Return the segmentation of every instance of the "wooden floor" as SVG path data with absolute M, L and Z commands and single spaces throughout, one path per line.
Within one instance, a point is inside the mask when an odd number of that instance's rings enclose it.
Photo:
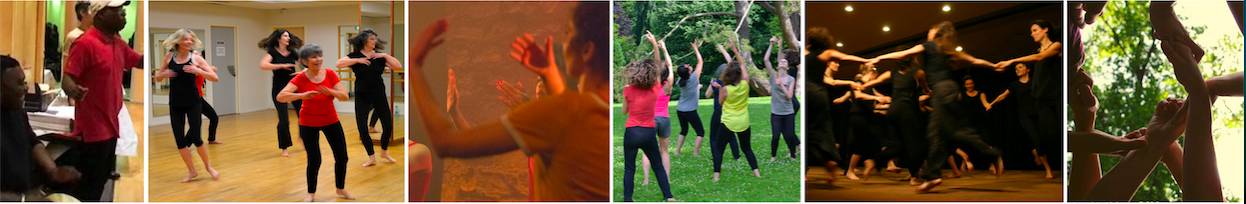
M 902 174 L 887 172 L 872 175 L 868 181 L 851 181 L 842 175 L 837 177 L 836 181 L 828 186 L 823 179 L 828 176 L 824 167 L 811 167 L 809 171 L 806 183 L 806 201 L 890 201 L 894 202 L 915 201 L 1061 201 L 1063 197 L 1063 178 L 1044 179 L 1045 172 L 1041 170 L 1013 170 L 1005 171 L 1004 177 L 997 179 L 987 169 L 979 169 L 961 178 L 948 178 L 951 174 L 949 169 L 943 171 L 945 177 L 943 184 L 928 193 L 918 194 L 914 192 L 914 187 L 909 185 L 907 181 L 897 181 L 904 177 L 908 170 Z M 1053 172 L 1054 175 L 1061 175 L 1061 172 Z M 842 168 L 835 171 L 842 172 Z
M 144 187 L 145 179 L 144 175 L 145 169 L 145 164 L 143 155 L 145 155 L 144 149 L 146 145 L 146 140 L 143 127 L 147 126 L 143 118 L 143 112 L 144 108 L 142 103 L 135 103 L 127 102 L 126 105 L 127 110 L 132 119 L 133 125 L 138 136 L 137 157 L 128 157 L 118 156 L 117 172 L 121 175 L 120 179 L 116 180 L 113 197 L 113 202 L 144 202 Z
M 248 113 L 221 116 L 217 139 L 226 144 L 208 145 L 209 155 L 214 168 L 221 173 L 221 179 L 213 179 L 207 173 L 197 152 L 192 151 L 193 159 L 199 177 L 188 183 L 179 183 L 189 173 L 177 151 L 170 125 L 151 126 L 149 138 L 153 145 L 149 156 L 151 163 L 149 197 L 151 201 L 190 201 L 201 202 L 224 201 L 266 201 L 293 202 L 302 200 L 307 193 L 306 172 L 306 153 L 298 138 L 297 121 L 291 122 L 292 141 L 296 144 L 289 148 L 291 157 L 280 157 L 275 127 L 278 120 L 274 109 Z M 361 202 L 379 201 L 392 202 L 404 202 L 404 180 L 405 142 L 390 143 L 389 155 L 401 162 L 397 163 L 381 162 L 373 167 L 361 167 L 367 156 L 359 138 L 353 114 L 338 114 L 344 129 L 350 159 L 347 166 L 346 189 Z M 319 173 L 316 201 L 346 201 L 335 196 L 334 160 L 326 140 L 320 136 L 322 162 Z M 405 118 L 396 115 L 394 137 L 403 137 Z M 207 120 L 204 120 L 203 140 L 207 140 Z M 375 150 L 380 151 L 380 145 L 376 144 Z M 291 112 L 290 119 L 297 119 Z

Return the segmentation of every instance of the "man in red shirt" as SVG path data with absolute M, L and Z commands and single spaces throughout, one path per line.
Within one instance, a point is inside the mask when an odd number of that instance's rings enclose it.
M 75 149 L 73 165 L 82 172 L 82 180 L 70 194 L 83 201 L 100 201 L 102 193 L 115 168 L 116 158 L 115 153 L 119 132 L 118 114 L 121 110 L 123 97 L 122 80 L 124 70 L 141 65 L 142 55 L 134 51 L 118 33 L 125 25 L 125 14 L 122 7 L 130 3 L 124 0 L 92 1 L 88 11 L 93 15 L 94 25 L 72 44 L 65 66 L 64 90 L 76 103 L 74 129 L 72 135 L 79 136 L 83 141 Z

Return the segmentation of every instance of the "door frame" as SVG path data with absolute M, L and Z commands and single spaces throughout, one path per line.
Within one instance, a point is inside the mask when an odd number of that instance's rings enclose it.
M 209 24 L 208 29 L 206 29 L 205 33 L 209 33 L 209 43 L 212 39 L 210 35 L 212 27 L 232 28 L 234 32 L 233 33 L 233 48 L 235 48 L 234 53 L 234 65 L 237 70 L 239 64 L 238 59 L 239 58 L 237 50 L 239 49 L 238 44 L 238 32 L 239 30 L 237 26 L 229 25 Z M 234 71 L 238 75 L 234 77 L 234 109 L 233 114 L 241 114 L 241 104 L 240 89 L 238 77 L 242 75 L 242 71 Z M 210 94 L 215 94 L 215 91 Z

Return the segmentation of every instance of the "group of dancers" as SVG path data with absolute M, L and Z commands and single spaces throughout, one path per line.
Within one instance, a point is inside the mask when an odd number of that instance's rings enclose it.
M 304 45 L 301 39 L 286 30 L 278 29 L 258 43 L 259 48 L 268 51 L 259 64 L 261 69 L 273 71 L 272 97 L 278 113 L 277 134 L 282 157 L 289 157 L 288 149 L 292 144 L 286 103 L 293 103 L 299 120 L 299 138 L 308 153 L 308 166 L 307 171 L 308 195 L 303 201 L 313 201 L 316 190 L 317 175 L 321 163 L 319 135 L 323 131 L 335 158 L 335 173 L 337 193 L 342 198 L 350 200 L 356 199 L 345 191 L 345 178 L 347 155 L 345 144 L 345 135 L 332 100 L 346 101 L 351 97 L 335 71 L 323 67 L 323 50 L 316 44 Z M 212 167 L 207 149 L 200 136 L 202 120 L 198 119 L 201 114 L 210 119 L 208 144 L 224 144 L 215 138 L 218 119 L 215 112 L 203 97 L 203 86 L 206 81 L 217 81 L 216 69 L 197 50 L 203 47 L 193 31 L 186 29 L 179 29 L 164 41 L 163 46 L 171 51 L 163 58 L 161 70 L 154 76 L 157 81 L 170 80 L 170 107 L 172 127 L 179 152 L 189 171 L 189 175 L 180 182 L 187 183 L 199 175 L 193 163 L 190 147 L 195 146 L 208 173 L 215 179 L 219 179 L 221 174 Z M 369 156 L 369 160 L 361 165 L 367 167 L 377 164 L 369 132 L 377 132 L 367 125 L 369 112 L 373 115 L 373 125 L 379 120 L 383 127 L 382 131 L 380 157 L 392 163 L 398 162 L 387 153 L 391 134 L 392 115 L 384 92 L 385 88 L 382 76 L 386 70 L 403 68 L 395 57 L 380 52 L 385 44 L 372 29 L 366 29 L 349 39 L 353 52 L 337 61 L 335 67 L 350 67 L 357 77 L 355 88 L 356 118 L 360 138 Z
M 622 112 L 627 115 L 624 133 L 624 201 L 631 201 L 635 182 L 636 156 L 641 150 L 644 175 L 643 185 L 648 185 L 650 169 L 654 172 L 665 199 L 669 201 L 675 201 L 669 186 L 671 165 L 668 149 L 671 124 L 668 111 L 670 98 L 668 94 L 676 85 L 681 91 L 676 107 L 681 129 L 676 145 L 676 156 L 680 153 L 690 129 L 697 134 L 693 144 L 693 155 L 699 157 L 705 131 L 697 110 L 701 85 L 700 80 L 704 62 L 699 50 L 700 40 L 690 43 L 697 58 L 697 65 L 682 64 L 675 68 L 664 40 L 659 40 L 647 32 L 643 38 L 654 46 L 653 57 L 634 61 L 628 64 L 625 71 L 626 86 L 623 91 Z M 710 139 L 714 172 L 711 176 L 713 181 L 719 181 L 723 157 L 729 144 L 732 148 L 735 158 L 739 159 L 742 150 L 755 177 L 762 177 L 756 157 L 751 146 L 751 128 L 748 98 L 750 91 L 748 67 L 734 39 L 729 39 L 727 46 L 716 45 L 727 61 L 719 72 L 720 76 L 711 80 L 710 87 L 705 93 L 706 97 L 713 99 L 714 111 L 710 120 Z M 771 37 L 764 59 L 765 69 L 770 76 L 771 96 L 771 123 L 772 131 L 771 150 L 772 162 L 777 160 L 777 149 L 781 137 L 789 151 L 786 157 L 797 161 L 799 138 L 795 135 L 796 113 L 800 105 L 795 96 L 795 75 L 797 71 L 790 62 L 800 63 L 795 50 L 789 49 L 778 52 L 778 68 L 770 64 L 770 55 L 775 44 L 784 44 L 776 37 Z M 650 158 L 660 158 L 661 162 L 649 162 Z
M 1072 153 L 1068 196 L 1071 201 L 1127 201 L 1132 199 L 1139 188 L 1159 162 L 1164 163 L 1181 190 L 1181 199 L 1188 201 L 1224 201 L 1223 197 L 1212 130 L 1212 104 L 1221 96 L 1241 97 L 1243 93 L 1243 71 L 1204 79 L 1199 65 L 1205 52 L 1191 37 L 1173 10 L 1173 2 L 1151 2 L 1149 10 L 1150 23 L 1155 28 L 1152 37 L 1160 41 L 1159 46 L 1172 66 L 1173 75 L 1188 94 L 1186 99 L 1169 98 L 1159 101 L 1148 125 L 1122 136 L 1115 136 L 1093 129 L 1099 102 L 1092 91 L 1094 82 L 1087 72 L 1080 68 L 1087 57 L 1081 41 L 1081 29 L 1093 23 L 1102 13 L 1108 2 L 1081 2 L 1068 4 L 1069 29 L 1069 37 L 1072 41 L 1069 72 L 1069 106 L 1073 115 L 1073 130 L 1068 132 L 1068 149 Z M 1118 163 L 1105 173 L 1100 170 L 1099 155 L 1123 157 Z M 1243 24 L 1242 3 L 1231 1 L 1227 3 L 1241 31 Z M 1185 134 L 1184 148 L 1177 140 Z
M 999 111 L 991 108 L 1002 100 L 1016 100 L 1018 115 L 1025 133 L 1033 139 L 1035 163 L 1046 167 L 1047 179 L 1054 178 L 1047 162 L 1049 139 L 1058 137 L 1062 126 L 1059 120 L 1060 104 L 1061 43 L 1052 40 L 1056 30 L 1048 21 L 1038 20 L 1031 23 L 1029 31 L 1033 41 L 1040 45 L 1035 54 L 995 63 L 980 59 L 955 49 L 957 37 L 953 24 L 945 21 L 932 26 L 928 31 L 927 42 L 869 59 L 842 53 L 832 48 L 833 40 L 827 28 L 817 27 L 809 29 L 805 56 L 809 73 L 825 73 L 821 76 L 809 74 L 806 82 L 811 114 L 808 118 L 810 130 L 810 164 L 824 166 L 831 175 L 826 181 L 835 180 L 835 168 L 848 161 L 844 175 L 851 180 L 867 179 L 877 162 L 887 163 L 886 171 L 901 173 L 898 163 L 908 168 L 909 181 L 919 193 L 927 192 L 944 182 L 941 170 L 944 164 L 951 164 L 954 177 L 959 177 L 961 169 L 950 155 L 954 153 L 967 157 L 962 148 L 973 151 L 992 161 L 991 170 L 998 177 L 1002 175 L 1004 168 L 999 146 L 984 142 L 981 130 L 986 111 Z M 952 71 L 967 67 L 979 67 L 1001 72 L 1015 64 L 1016 81 L 1010 83 L 1007 91 L 993 98 L 975 89 L 974 79 L 968 76 L 961 78 L 954 77 Z M 838 61 L 855 61 L 863 64 L 855 80 L 838 79 L 833 76 L 840 70 Z M 882 73 L 875 71 L 875 67 L 881 60 L 899 60 L 898 67 Z M 891 82 L 891 96 L 881 94 L 880 84 Z M 859 163 L 864 163 L 863 178 L 854 173 Z M 964 157 L 963 170 L 973 169 L 969 159 Z M 852 103 L 846 112 L 836 106 Z M 851 156 L 842 155 L 840 148 L 846 148 Z

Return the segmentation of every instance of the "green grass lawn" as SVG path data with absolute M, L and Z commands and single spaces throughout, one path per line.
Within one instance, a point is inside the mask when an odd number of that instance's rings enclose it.
M 753 177 L 752 172 L 744 156 L 738 161 L 733 159 L 729 149 L 725 153 L 719 182 L 711 182 L 713 170 L 712 155 L 709 140 L 709 123 L 713 110 L 713 103 L 708 99 L 700 100 L 698 112 L 706 129 L 700 157 L 692 157 L 696 132 L 690 129 L 681 156 L 674 156 L 674 148 L 680 129 L 674 100 L 670 104 L 672 130 L 670 142 L 671 162 L 674 167 L 671 171 L 671 190 L 676 199 L 682 201 L 779 201 L 796 202 L 801 198 L 800 189 L 802 170 L 800 160 L 783 159 L 788 153 L 787 146 L 780 139 L 778 151 L 779 159 L 770 163 L 771 126 L 770 121 L 770 97 L 755 97 L 749 99 L 749 110 L 751 126 L 751 146 L 758 160 L 762 178 Z M 623 141 L 626 116 L 621 113 L 621 104 L 614 104 L 612 150 L 613 160 L 613 200 L 622 202 L 624 189 L 623 182 L 624 162 Z M 638 153 L 636 176 L 636 187 L 632 198 L 637 201 L 664 201 L 655 176 L 651 173 L 651 179 L 649 185 L 642 186 L 643 172 L 639 157 L 642 153 Z M 804 135 L 800 133 L 801 125 L 798 121 L 796 129 L 802 143 Z M 658 158 L 651 158 L 653 162 L 659 162 Z

